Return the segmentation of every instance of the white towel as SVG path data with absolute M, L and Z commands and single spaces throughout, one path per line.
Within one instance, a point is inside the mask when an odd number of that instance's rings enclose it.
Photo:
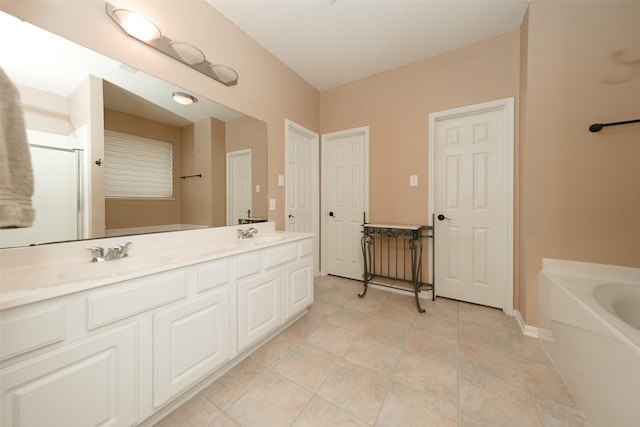
M 33 177 L 30 153 L 26 133 L 22 106 L 18 90 L 0 67 L 0 228 L 32 227 L 35 214 L 31 200 L 33 193 Z

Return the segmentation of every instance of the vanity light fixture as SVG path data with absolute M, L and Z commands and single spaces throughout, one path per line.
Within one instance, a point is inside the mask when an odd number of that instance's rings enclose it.
M 187 43 L 174 41 L 163 35 L 161 31 L 150 19 L 130 10 L 116 7 L 106 2 L 106 12 L 113 21 L 128 35 L 202 73 L 227 86 L 237 85 L 238 79 L 238 73 L 230 67 L 209 62 L 201 50 Z
M 183 105 L 189 105 L 193 104 L 198 101 L 197 98 L 189 94 L 182 92 L 174 92 L 172 95 L 172 99 L 176 102 Z
M 144 42 L 148 42 L 152 40 L 156 40 L 161 38 L 162 34 L 160 30 L 151 20 L 146 17 L 126 9 L 112 8 L 110 15 L 115 22 L 128 34 L 133 37 Z

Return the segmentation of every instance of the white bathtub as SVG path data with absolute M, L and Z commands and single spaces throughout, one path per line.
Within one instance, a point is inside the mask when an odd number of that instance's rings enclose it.
M 593 427 L 606 426 L 640 426 L 640 269 L 557 260 L 545 259 L 540 278 L 540 317 L 541 337 L 549 355 L 571 391 L 577 403 Z

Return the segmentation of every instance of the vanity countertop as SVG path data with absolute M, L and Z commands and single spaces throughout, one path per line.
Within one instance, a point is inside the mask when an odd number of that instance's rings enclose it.
M 260 230 L 253 238 L 237 239 L 237 226 L 210 229 L 93 240 L 0 250 L 0 310 L 19 306 L 157 273 L 300 240 L 314 236 L 308 233 L 276 231 L 273 222 L 253 225 Z M 92 246 L 112 247 L 123 241 L 131 241 L 128 257 L 104 262 L 92 262 L 87 247 Z

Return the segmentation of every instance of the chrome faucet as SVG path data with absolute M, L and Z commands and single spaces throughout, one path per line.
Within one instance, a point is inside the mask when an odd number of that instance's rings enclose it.
M 111 248 L 104 248 L 97 246 L 93 246 L 86 248 L 92 252 L 92 262 L 100 262 L 123 258 L 128 256 L 128 247 L 133 242 L 127 242 L 115 246 Z
M 238 235 L 240 239 L 244 239 L 254 237 L 252 236 L 259 232 L 256 228 L 252 227 L 245 230 L 241 229 L 238 229 Z

